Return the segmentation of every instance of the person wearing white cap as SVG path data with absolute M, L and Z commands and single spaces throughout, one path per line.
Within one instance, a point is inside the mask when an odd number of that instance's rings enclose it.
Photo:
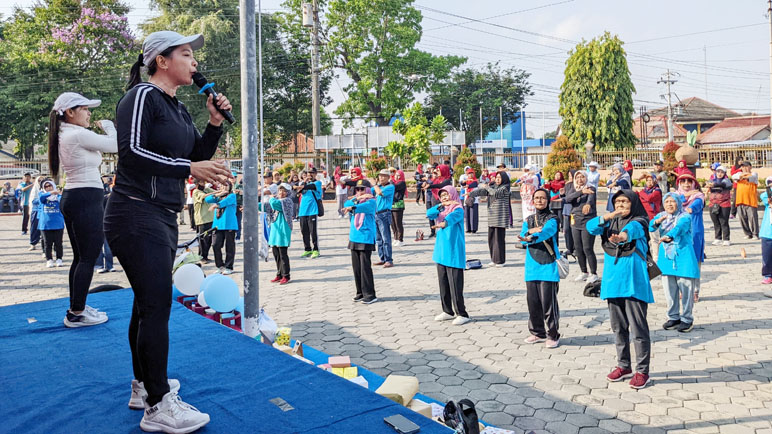
M 588 165 L 588 169 L 586 173 L 587 177 L 587 184 L 593 187 L 597 190 L 599 185 L 600 175 L 598 171 L 599 165 L 597 162 L 593 161 Z
M 101 135 L 89 130 L 91 117 L 90 108 L 98 107 L 102 102 L 97 99 L 90 99 L 73 92 L 64 92 L 56 99 L 49 116 L 48 157 L 51 174 L 55 179 L 59 174 L 60 166 L 66 177 L 66 187 L 61 196 L 60 205 L 66 228 L 73 252 L 73 261 L 70 267 L 68 283 L 70 298 L 70 306 L 63 321 L 67 328 L 90 326 L 106 322 L 108 318 L 106 314 L 85 304 L 94 271 L 95 264 L 105 242 L 102 223 L 104 212 L 103 206 L 104 190 L 101 176 L 102 152 L 117 153 L 116 129 L 111 121 L 103 120 L 97 123 L 108 135 Z
M 114 190 L 110 196 L 105 214 L 104 228 L 111 249 L 121 262 L 135 296 L 129 328 L 129 341 L 132 357 L 134 378 L 131 385 L 130 409 L 145 409 L 139 427 L 146 431 L 177 433 L 189 433 L 205 425 L 211 420 L 208 415 L 185 403 L 178 396 L 180 381 L 167 378 L 169 347 L 168 325 L 171 306 L 172 286 L 172 267 L 178 240 L 178 225 L 175 214 L 182 210 L 185 200 L 184 180 L 190 175 L 204 182 L 221 185 L 233 176 L 223 162 L 211 161 L 223 132 L 223 117 L 217 109 L 230 110 L 232 104 L 221 94 L 216 100 L 210 95 L 206 102 L 210 120 L 202 134 L 195 127 L 191 116 L 176 96 L 178 88 L 192 84 L 198 65 L 192 52 L 203 45 L 203 37 L 199 35 L 185 37 L 175 32 L 163 31 L 149 34 L 143 44 L 143 51 L 131 69 L 128 91 L 118 104 L 116 115 L 119 157 Z M 141 82 L 141 66 L 147 67 L 148 82 Z

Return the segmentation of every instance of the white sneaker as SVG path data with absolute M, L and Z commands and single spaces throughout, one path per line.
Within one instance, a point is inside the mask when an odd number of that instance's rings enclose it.
M 452 324 L 457 325 L 463 325 L 471 321 L 471 319 L 467 317 L 461 316 L 457 316 L 452 322 Z
M 716 246 L 721 244 L 723 242 L 720 240 L 714 240 L 712 243 L 712 245 Z
M 209 423 L 210 419 L 208 414 L 200 412 L 194 407 L 182 401 L 180 397 L 174 392 L 169 392 L 155 405 L 145 409 L 143 417 L 140 423 L 140 428 L 145 431 L 178 434 L 190 433 Z
M 36 246 L 34 245 L 30 245 L 30 246 L 28 250 L 30 251 L 34 251 L 36 248 Z
M 47 268 L 53 268 L 54 266 L 54 261 L 52 260 L 47 260 L 46 265 Z
M 62 267 L 63 265 L 63 261 L 61 259 L 57 259 L 55 264 L 57 268 L 58 267 Z
M 587 279 L 589 275 L 586 273 L 581 273 L 581 274 L 577 276 L 574 280 L 578 282 L 587 280 Z
M 145 400 L 148 394 L 143 383 L 133 379 L 131 383 L 131 397 L 128 405 L 130 409 L 141 410 L 145 408 Z M 168 383 L 170 388 L 170 392 L 178 393 L 180 386 L 180 382 L 176 379 L 168 379 Z
M 484 266 L 486 268 L 490 268 L 495 266 L 496 264 L 492 262 L 489 263 Z
M 222 267 L 218 268 L 215 272 L 214 270 L 213 274 L 222 274 L 224 270 L 224 267 Z
M 221 274 L 226 275 L 234 274 L 233 273 L 233 271 L 234 270 L 225 268 L 225 269 L 222 270 Z
M 593 283 L 601 279 L 596 275 L 598 274 L 590 274 L 586 281 L 589 285 L 589 283 Z
M 445 321 L 449 320 L 454 319 L 454 316 L 446 313 L 444 312 L 443 312 L 433 318 L 436 321 Z
M 505 264 L 495 264 L 495 266 L 496 268 L 500 268 L 505 267 Z
M 723 242 L 723 246 L 731 246 L 731 242 L 728 240 L 724 241 Z
M 63 321 L 65 326 L 69 328 L 77 328 L 97 325 L 108 321 L 108 318 L 106 314 L 102 312 L 95 312 L 95 310 L 90 310 L 86 309 L 80 314 L 76 315 L 69 311 L 67 312 Z
M 105 312 L 99 311 L 99 310 L 88 305 L 86 305 L 84 311 L 87 311 L 91 316 L 96 317 L 102 317 L 107 318 L 107 314 Z

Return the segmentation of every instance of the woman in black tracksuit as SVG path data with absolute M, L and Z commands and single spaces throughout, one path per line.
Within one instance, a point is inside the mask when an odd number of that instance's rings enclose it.
M 179 87 L 191 84 L 197 65 L 192 51 L 204 44 L 201 35 L 189 37 L 167 31 L 150 34 L 143 44 L 143 53 L 132 68 L 129 89 L 118 105 L 116 113 L 119 157 L 115 185 L 105 212 L 104 228 L 110 247 L 124 268 L 135 297 L 129 328 L 129 340 L 135 379 L 132 383 L 131 408 L 146 408 L 140 427 L 146 430 L 170 432 L 174 429 L 200 427 L 209 422 L 208 416 L 181 402 L 175 395 L 180 382 L 166 378 L 169 344 L 168 324 L 172 297 L 172 267 L 178 240 L 177 214 L 185 204 L 185 181 L 191 174 L 197 179 L 218 184 L 226 181 L 230 174 L 223 163 L 207 161 L 213 156 L 223 132 L 223 117 L 217 110 L 211 95 L 206 102 L 210 121 L 201 135 L 193 124 L 192 117 L 175 95 Z M 158 414 L 166 414 L 179 419 L 171 429 Z M 220 94 L 216 103 L 221 109 L 230 110 L 230 102 Z M 143 64 L 148 67 L 149 82 L 141 82 L 140 69 Z

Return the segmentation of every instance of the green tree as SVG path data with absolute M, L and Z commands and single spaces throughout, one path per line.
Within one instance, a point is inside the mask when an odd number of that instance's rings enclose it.
M 390 142 L 384 149 L 384 153 L 393 158 L 399 158 L 401 165 L 408 161 L 423 164 L 429 161 L 431 154 L 431 143 L 442 143 L 444 136 L 446 121 L 442 115 L 435 116 L 430 123 L 426 117 L 423 107 L 419 102 L 404 110 L 401 119 L 397 119 L 393 124 L 392 131 L 403 136 L 403 140 Z
M 564 179 L 567 179 L 569 174 L 573 170 L 579 170 L 582 166 L 582 162 L 575 148 L 565 135 L 560 135 L 551 147 L 551 151 L 547 157 L 547 163 L 543 170 L 544 179 L 551 180 L 555 173 L 559 171 L 563 173 Z
M 125 15 L 129 8 L 118 0 L 45 0 L 28 10 L 17 8 L 2 26 L 2 42 L 0 46 L 0 110 L 3 114 L 3 121 L 0 125 L 0 140 L 16 140 L 18 145 L 15 151 L 22 158 L 32 158 L 36 145 L 46 144 L 48 116 L 55 99 L 61 92 L 72 91 L 102 100 L 102 105 L 94 110 L 93 119 L 113 119 L 115 106 L 122 95 L 121 82 L 128 72 L 136 42 Z
M 347 98 L 336 110 L 336 114 L 347 117 L 348 122 L 357 117 L 373 120 L 380 126 L 387 126 L 391 118 L 412 102 L 414 95 L 425 91 L 435 82 L 448 76 L 452 68 L 463 63 L 466 59 L 455 56 L 435 56 L 415 48 L 421 37 L 422 14 L 413 6 L 414 0 L 331 0 L 319 2 L 320 15 L 324 16 L 320 31 L 322 46 L 322 62 L 329 68 L 341 68 L 352 81 L 343 88 Z M 305 0 L 287 0 L 282 5 L 295 15 L 294 22 L 300 23 L 301 4 Z
M 470 68 L 454 72 L 450 77 L 435 84 L 430 89 L 425 101 L 429 114 L 442 113 L 452 125 L 460 125 L 465 132 L 467 145 L 475 142 L 480 136 L 479 112 L 482 104 L 483 115 L 482 136 L 497 130 L 501 122 L 505 125 L 518 119 L 521 111 L 525 106 L 525 98 L 533 94 L 528 83 L 529 73 L 515 68 L 502 69 L 496 64 L 489 63 L 482 71 Z M 501 106 L 501 119 L 498 113 Z M 462 116 L 459 122 L 459 110 Z
M 570 56 L 566 63 L 564 82 L 561 86 L 559 113 L 562 119 L 562 129 L 574 146 L 582 146 L 588 141 L 592 141 L 596 146 L 596 150 L 610 150 L 634 147 L 636 141 L 633 131 L 633 104 L 632 95 L 635 91 L 630 75 L 622 42 L 618 37 L 606 32 L 603 36 L 579 44 L 570 52 Z
M 475 170 L 475 176 L 479 178 L 482 172 L 482 168 L 477 158 L 466 145 L 459 153 L 457 157 L 456 162 L 453 168 L 454 173 L 453 176 L 456 183 L 461 175 L 464 174 L 464 168 L 468 166 Z

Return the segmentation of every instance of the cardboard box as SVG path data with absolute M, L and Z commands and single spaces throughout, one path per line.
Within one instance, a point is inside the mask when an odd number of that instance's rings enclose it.
M 417 399 L 412 399 L 407 407 L 412 410 L 428 418 L 432 418 L 432 407 L 427 403 L 421 400 Z
M 286 354 L 293 355 L 293 349 L 290 347 L 285 345 L 281 345 L 277 343 L 275 343 L 271 346 L 276 349 L 285 353 Z
M 419 383 L 417 378 L 410 376 L 389 375 L 381 386 L 375 392 L 394 401 L 401 405 L 407 406 L 417 393 L 419 388 Z
M 350 356 L 334 356 L 328 358 L 328 364 L 335 368 L 341 368 L 350 367 L 351 365 Z

